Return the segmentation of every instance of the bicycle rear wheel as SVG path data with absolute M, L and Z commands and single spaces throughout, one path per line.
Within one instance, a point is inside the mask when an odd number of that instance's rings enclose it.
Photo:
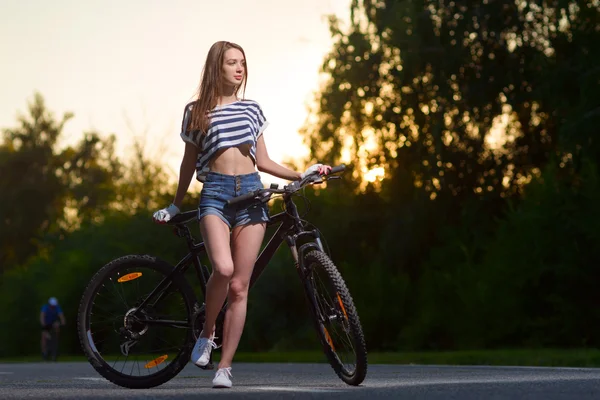
M 148 388 L 160 385 L 177 375 L 188 362 L 193 344 L 193 316 L 196 299 L 193 291 L 181 274 L 176 274 L 168 284 L 151 298 L 143 308 L 138 307 L 174 269 L 169 264 L 153 257 L 133 255 L 119 258 L 104 266 L 94 275 L 83 294 L 78 313 L 78 333 L 83 350 L 92 366 L 105 378 L 118 385 L 130 388 Z
M 48 356 L 49 354 L 49 359 L 53 361 L 57 361 L 58 353 L 58 333 L 56 332 L 56 328 L 54 325 L 51 330 L 50 337 L 50 338 L 47 345 L 49 349 Z
M 305 282 L 305 291 L 308 297 L 317 332 L 328 360 L 334 370 L 343 381 L 350 385 L 359 385 L 365 379 L 367 370 L 367 354 L 364 336 L 358 315 L 351 296 L 342 277 L 336 267 L 325 253 L 314 250 L 307 253 L 304 259 L 307 275 Z

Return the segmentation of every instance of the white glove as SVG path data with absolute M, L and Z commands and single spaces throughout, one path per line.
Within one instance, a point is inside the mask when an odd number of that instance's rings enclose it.
M 306 171 L 301 174 L 301 179 L 303 179 L 308 176 L 315 174 L 318 175 L 322 175 L 327 173 L 331 170 L 331 166 L 325 166 L 321 163 L 317 163 L 310 166 Z
M 180 211 L 178 207 L 173 204 L 170 204 L 169 206 L 163 209 L 156 211 L 153 215 L 153 220 L 158 223 L 165 223 L 167 222 L 176 215 L 180 213 Z

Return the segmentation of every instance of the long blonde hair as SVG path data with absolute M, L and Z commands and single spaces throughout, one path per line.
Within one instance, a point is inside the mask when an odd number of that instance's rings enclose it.
M 202 135 L 206 133 L 209 128 L 210 120 L 207 112 L 216 106 L 218 100 L 220 87 L 223 77 L 223 62 L 225 52 L 232 48 L 237 49 L 242 52 L 245 61 L 245 53 L 241 46 L 231 42 L 223 41 L 218 41 L 212 45 L 207 55 L 206 61 L 203 67 L 201 81 L 198 90 L 198 96 L 193 108 L 191 116 L 190 127 L 192 131 L 198 131 Z M 245 94 L 245 90 L 248 76 L 247 62 L 244 69 L 243 87 L 242 98 Z M 236 97 L 242 87 L 242 85 L 238 85 L 236 92 Z

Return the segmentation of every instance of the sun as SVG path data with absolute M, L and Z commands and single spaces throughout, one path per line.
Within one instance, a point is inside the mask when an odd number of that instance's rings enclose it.
M 369 170 L 367 168 L 363 168 L 363 178 L 365 181 L 373 183 L 373 182 L 382 180 L 385 174 L 385 170 L 384 167 L 376 167 Z

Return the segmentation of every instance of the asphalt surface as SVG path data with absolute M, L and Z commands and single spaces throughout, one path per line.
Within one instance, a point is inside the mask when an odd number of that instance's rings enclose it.
M 463 400 L 480 399 L 600 399 L 600 369 L 560 368 L 436 366 L 371 365 L 365 382 L 360 387 L 351 387 L 342 382 L 327 364 L 260 364 L 238 363 L 232 368 L 234 388 L 230 389 L 211 389 L 211 381 L 215 371 L 203 371 L 190 364 L 175 378 L 161 386 L 151 389 L 127 389 L 114 385 L 103 378 L 87 363 L 42 363 L 0 364 L 0 399 L 195 399 L 216 396 L 220 398 L 267 399 L 378 399 L 382 398 L 405 399 L 459 399 Z

